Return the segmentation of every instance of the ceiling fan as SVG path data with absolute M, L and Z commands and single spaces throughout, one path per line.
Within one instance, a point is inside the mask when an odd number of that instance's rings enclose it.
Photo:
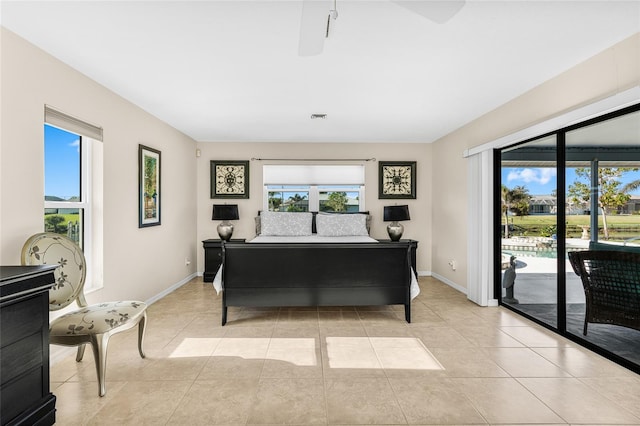
M 322 53 L 325 39 L 329 38 L 333 27 L 338 16 L 337 0 L 302 0 L 302 18 L 300 22 L 300 40 L 297 53 L 301 56 L 313 56 Z M 430 20 L 439 24 L 445 23 L 461 10 L 466 0 L 388 0 L 394 3 Z
M 330 36 L 333 26 L 338 17 L 337 0 L 303 0 L 300 31 L 299 48 L 299 56 L 313 56 L 322 53 L 325 39 Z M 466 0 L 388 0 L 397 5 L 403 7 L 434 22 L 441 24 L 446 22 L 459 12 Z

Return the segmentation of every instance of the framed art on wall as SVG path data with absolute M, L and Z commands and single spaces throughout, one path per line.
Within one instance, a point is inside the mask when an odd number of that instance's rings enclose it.
M 161 152 L 152 148 L 143 145 L 139 145 L 138 155 L 139 169 L 139 228 L 160 225 L 161 223 Z
M 379 199 L 416 199 L 416 161 L 379 161 Z
M 211 160 L 211 198 L 249 198 L 249 161 L 233 161 Z

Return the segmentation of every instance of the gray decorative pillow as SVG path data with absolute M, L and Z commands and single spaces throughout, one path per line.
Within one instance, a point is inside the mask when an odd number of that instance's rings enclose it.
M 316 217 L 316 223 L 317 235 L 322 236 L 368 236 L 367 225 L 366 227 L 367 215 L 361 214 L 318 214 Z
M 260 216 L 261 218 L 261 235 L 266 236 L 308 236 L 312 234 L 312 213 L 308 212 L 262 212 Z

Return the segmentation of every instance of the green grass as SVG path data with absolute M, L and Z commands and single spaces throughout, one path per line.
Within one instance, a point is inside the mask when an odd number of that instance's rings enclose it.
M 526 216 L 510 216 L 510 222 L 516 225 L 524 226 L 531 225 L 548 226 L 556 223 L 556 216 L 552 215 L 530 215 Z M 607 222 L 609 226 L 624 226 L 629 225 L 635 227 L 640 227 L 640 215 L 607 215 Z M 568 226 L 590 225 L 590 216 L 586 215 L 571 215 L 566 217 Z M 602 216 L 598 216 L 599 224 L 602 225 Z M 502 222 L 504 223 L 504 217 Z
M 640 215 L 607 215 L 607 222 L 610 240 L 621 241 L 633 237 L 640 236 Z M 515 216 L 509 218 L 510 223 L 523 229 L 513 233 L 513 235 L 536 236 L 544 235 L 546 228 L 553 227 L 556 223 L 557 217 L 553 215 L 531 215 L 527 216 Z M 590 226 L 590 216 L 586 215 L 571 215 L 566 217 L 567 222 L 566 225 L 568 238 L 579 238 L 582 234 L 582 226 Z M 599 239 L 604 239 L 602 216 L 598 216 L 599 230 Z M 504 225 L 504 217 L 502 222 Z
M 45 215 L 45 217 L 50 216 L 61 216 L 64 218 L 64 222 L 62 222 L 66 225 L 70 221 L 73 223 L 78 222 L 80 217 L 79 213 L 74 213 L 76 214 L 57 214 Z

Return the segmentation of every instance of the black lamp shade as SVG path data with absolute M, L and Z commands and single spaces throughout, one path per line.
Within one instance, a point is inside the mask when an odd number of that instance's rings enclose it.
M 392 206 L 384 206 L 384 212 L 383 217 L 384 215 L 383 221 L 401 221 L 410 220 L 410 216 L 409 212 L 408 205 L 396 205 Z
M 213 204 L 213 211 L 212 220 L 238 220 L 239 218 L 238 210 L 238 206 L 234 204 L 228 205 L 230 204 L 217 205 Z

